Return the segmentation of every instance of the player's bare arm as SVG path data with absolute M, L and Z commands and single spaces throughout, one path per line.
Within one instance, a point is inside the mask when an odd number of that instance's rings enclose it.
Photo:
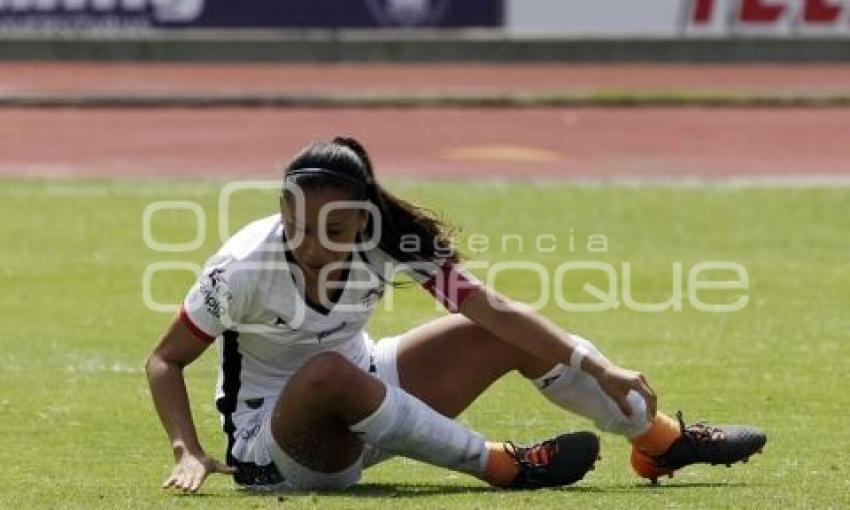
M 163 488 L 171 487 L 193 492 L 197 491 L 207 476 L 213 473 L 221 473 L 232 474 L 234 470 L 208 455 L 201 446 L 193 420 L 187 391 L 182 370 L 201 355 L 210 345 L 197 338 L 179 317 L 175 317 L 158 345 L 148 359 L 146 366 L 146 371 L 155 407 L 171 442 L 176 464 L 171 474 L 163 483 Z
M 482 285 L 472 290 L 460 306 L 460 312 L 487 330 L 511 344 L 553 364 L 560 363 L 567 365 L 577 363 L 582 370 L 594 377 L 627 416 L 633 413 L 626 397 L 630 389 L 636 391 L 646 399 L 650 417 L 655 417 L 657 404 L 656 395 L 643 374 L 616 366 L 606 359 L 592 355 L 586 351 L 565 331 L 530 306 L 511 300 L 489 287 Z

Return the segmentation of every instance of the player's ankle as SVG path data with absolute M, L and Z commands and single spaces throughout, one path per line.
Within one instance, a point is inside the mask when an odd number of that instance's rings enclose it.
M 633 447 L 637 450 L 647 455 L 652 457 L 660 455 L 667 451 L 670 447 L 681 435 L 681 430 L 677 421 L 671 417 L 659 412 L 654 419 L 649 429 L 642 435 L 631 440 Z

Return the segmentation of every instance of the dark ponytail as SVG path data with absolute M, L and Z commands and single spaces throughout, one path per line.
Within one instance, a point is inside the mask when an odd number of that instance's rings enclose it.
M 343 174 L 345 179 L 336 181 L 319 176 L 303 183 L 308 187 L 328 186 L 343 187 L 346 181 L 357 180 L 365 186 L 365 198 L 376 206 L 381 216 L 381 233 L 374 232 L 375 222 L 370 218 L 366 238 L 380 234 L 379 247 L 389 255 L 400 262 L 429 262 L 458 261 L 460 257 L 453 240 L 454 230 L 429 210 L 411 203 L 393 195 L 377 182 L 371 160 L 364 146 L 357 139 L 346 137 L 336 137 L 329 142 L 323 141 L 315 142 L 302 151 L 287 168 L 287 174 L 306 168 L 319 168 Z M 356 194 L 355 187 L 349 185 Z

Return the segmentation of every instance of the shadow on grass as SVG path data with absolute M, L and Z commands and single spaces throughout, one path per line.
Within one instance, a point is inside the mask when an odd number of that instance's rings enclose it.
M 292 498 L 315 497 L 343 497 L 347 498 L 378 499 L 393 498 L 408 499 L 424 497 L 451 496 L 465 494 L 483 495 L 488 494 L 533 494 L 537 491 L 517 491 L 472 484 L 464 485 L 424 483 L 420 484 L 406 483 L 391 484 L 385 483 L 363 483 L 346 490 L 308 491 L 259 491 L 240 489 L 231 491 L 212 493 L 201 493 L 194 496 L 226 498 L 277 498 L 281 500 Z M 674 490 L 708 488 L 722 488 L 726 489 L 759 487 L 765 484 L 733 482 L 689 482 L 675 483 L 671 482 L 666 484 L 653 485 L 644 483 L 595 487 L 593 486 L 575 486 L 540 490 L 541 494 L 556 492 L 567 494 L 571 493 L 618 494 L 645 494 L 649 492 L 660 492 Z
M 747 482 L 749 483 L 737 482 L 669 482 L 656 485 L 648 483 L 639 483 L 631 485 L 613 486 L 594 488 L 581 487 L 576 489 L 591 489 L 592 492 L 598 492 L 602 493 L 611 492 L 633 492 L 637 493 L 649 491 L 663 491 L 677 489 L 712 488 L 722 488 L 726 489 L 743 488 L 749 488 L 765 486 L 767 484 Z

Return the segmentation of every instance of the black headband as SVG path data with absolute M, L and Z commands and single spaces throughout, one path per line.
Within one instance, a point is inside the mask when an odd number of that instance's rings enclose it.
M 342 172 L 323 168 L 300 168 L 287 172 L 284 179 L 286 183 L 291 182 L 297 184 L 297 178 L 303 176 L 321 176 L 352 185 L 356 191 L 356 197 L 364 201 L 368 196 L 369 183 Z

